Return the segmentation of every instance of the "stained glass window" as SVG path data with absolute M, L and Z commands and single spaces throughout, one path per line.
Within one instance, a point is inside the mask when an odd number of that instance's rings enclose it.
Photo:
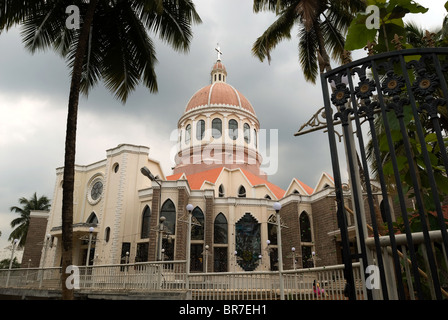
M 259 256 L 261 253 L 261 242 L 260 225 L 257 221 L 250 213 L 246 213 L 235 225 L 236 233 L 236 245 L 237 259 L 238 263 L 243 270 L 248 271 L 253 271 L 258 266 L 259 260 Z
M 91 197 L 93 200 L 97 200 L 101 195 L 103 190 L 103 185 L 101 181 L 97 181 L 92 187 L 91 192 Z

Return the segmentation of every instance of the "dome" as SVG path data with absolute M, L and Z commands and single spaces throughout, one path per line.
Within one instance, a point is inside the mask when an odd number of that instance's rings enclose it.
M 249 112 L 255 116 L 255 111 L 250 103 L 247 98 L 232 86 L 224 82 L 215 82 L 199 90 L 192 96 L 186 107 L 185 112 L 193 110 L 200 107 L 210 107 L 223 105 L 226 106 L 231 106 L 239 108 Z
M 217 60 L 212 69 L 211 74 L 211 84 L 198 90 L 190 99 L 185 109 L 185 113 L 198 108 L 207 107 L 223 106 L 230 107 L 235 107 L 251 113 L 251 114 L 255 116 L 255 112 L 249 100 L 235 88 L 226 82 L 227 73 L 226 69 L 221 60 Z

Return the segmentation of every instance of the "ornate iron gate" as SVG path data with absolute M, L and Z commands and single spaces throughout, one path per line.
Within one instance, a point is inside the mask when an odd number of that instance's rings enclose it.
M 321 79 L 335 186 L 338 219 L 347 285 L 347 293 L 350 299 L 355 299 L 355 286 L 352 269 L 352 260 L 358 258 L 365 273 L 365 296 L 369 299 L 447 299 L 447 266 L 448 240 L 444 199 L 448 199 L 448 160 L 446 147 L 448 124 L 448 112 L 445 100 L 448 96 L 447 78 L 448 74 L 448 48 L 426 48 L 420 49 L 399 50 L 371 56 L 346 64 L 322 75 Z M 343 194 L 343 162 L 338 157 L 338 146 L 335 135 L 335 131 L 341 123 L 346 157 L 346 163 L 351 195 Z M 356 254 L 350 253 L 350 241 L 347 226 L 347 200 L 351 203 L 356 223 L 356 238 L 358 250 Z M 396 237 L 407 237 L 404 245 L 398 245 Z M 438 243 L 432 238 L 435 233 L 438 237 Z M 379 279 L 379 283 L 372 284 L 372 279 Z M 370 274 L 371 269 L 380 274 Z M 378 231 L 384 226 L 383 235 Z M 378 199 L 383 199 L 380 207 Z M 367 243 L 374 243 L 370 248 Z M 417 238 L 422 240 L 417 244 Z

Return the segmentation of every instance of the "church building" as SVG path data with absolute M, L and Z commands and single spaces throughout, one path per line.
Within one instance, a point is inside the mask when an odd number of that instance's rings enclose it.
M 278 255 L 277 228 L 273 203 L 281 203 L 282 243 L 284 269 L 300 268 L 341 263 L 340 237 L 337 222 L 333 178 L 324 172 L 313 189 L 293 176 L 289 185 L 282 188 L 268 181 L 268 177 L 260 168 L 262 161 L 259 145 L 259 133 L 261 126 L 254 107 L 241 92 L 228 83 L 228 74 L 218 52 L 218 58 L 212 67 L 210 84 L 200 89 L 188 100 L 178 123 L 178 149 L 172 174 L 165 175 L 159 162 L 152 158 L 148 147 L 129 144 L 122 144 L 107 150 L 105 159 L 88 165 L 77 165 L 75 172 L 73 243 L 73 264 L 80 265 L 120 264 L 162 260 L 186 260 L 188 220 L 187 204 L 192 204 L 191 254 L 190 263 L 192 272 L 210 272 L 233 272 L 278 270 Z M 48 241 L 44 248 L 27 241 L 26 251 L 41 250 L 40 262 L 33 261 L 34 265 L 49 267 L 61 265 L 62 185 L 63 169 L 58 167 L 51 210 L 46 216 L 41 214 L 31 219 L 31 224 L 46 218 L 46 239 L 36 239 L 34 243 Z

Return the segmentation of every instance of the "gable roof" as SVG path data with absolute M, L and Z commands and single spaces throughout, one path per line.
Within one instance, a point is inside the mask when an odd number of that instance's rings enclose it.
M 222 171 L 225 167 L 220 167 L 208 170 L 199 172 L 194 174 L 186 175 L 184 173 L 180 173 L 173 175 L 165 177 L 170 181 L 177 180 L 183 178 L 187 180 L 192 190 L 199 190 L 206 181 L 214 184 Z
M 211 169 L 188 175 L 183 174 L 185 173 L 180 173 L 166 177 L 167 180 L 178 180 L 183 178 L 187 180 L 192 190 L 200 190 L 204 184 L 204 183 L 208 182 L 212 184 L 215 184 L 218 178 L 224 169 L 230 171 L 240 171 L 245 177 L 250 184 L 254 187 L 265 185 L 277 199 L 281 199 L 285 195 L 285 190 L 284 190 L 272 183 L 253 174 L 246 170 L 240 168 L 234 169 L 229 169 L 225 167 L 219 167 L 217 168 Z
M 291 193 L 291 189 L 294 184 L 294 183 L 298 185 L 306 195 L 310 195 L 313 194 L 314 191 L 315 190 L 303 182 L 296 178 L 293 178 L 291 182 L 286 191 L 285 196 L 287 192 L 288 193 Z M 298 191 L 300 191 L 299 189 Z
M 249 181 L 251 185 L 255 187 L 260 185 L 264 185 L 275 195 L 277 199 L 281 199 L 284 195 L 286 191 L 277 186 L 272 183 L 268 182 L 268 181 L 257 176 L 243 169 L 240 169 L 241 171 L 246 177 Z

